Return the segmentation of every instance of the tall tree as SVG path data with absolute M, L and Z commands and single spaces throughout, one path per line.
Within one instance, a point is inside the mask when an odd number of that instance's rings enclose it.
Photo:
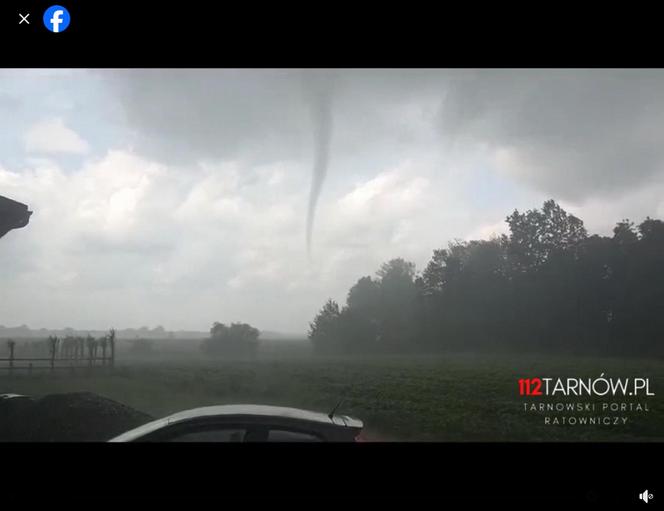
M 229 326 L 219 322 L 215 322 L 210 330 L 210 337 L 202 342 L 201 346 L 202 350 L 208 354 L 218 356 L 250 356 L 255 355 L 258 345 L 259 330 L 246 323 L 233 323 Z
M 573 215 L 567 213 L 553 200 L 547 200 L 541 210 L 533 209 L 521 214 L 517 209 L 506 219 L 511 232 L 509 242 L 510 255 L 517 271 L 527 271 L 544 263 L 552 253 L 557 253 L 574 247 L 583 239 L 587 237 L 587 233 L 582 221 Z
M 340 310 L 338 303 L 331 299 L 328 300 L 321 309 L 310 324 L 308 336 L 313 344 L 315 350 L 322 353 L 328 353 L 336 351 L 340 340 L 339 336 L 340 332 L 339 326 Z
M 380 331 L 380 347 L 389 350 L 397 350 L 409 347 L 412 343 L 416 330 L 414 320 L 416 313 L 416 299 L 418 290 L 414 281 L 416 272 L 414 263 L 405 260 L 401 258 L 397 258 L 384 263 L 377 272 L 379 291 L 379 300 L 378 323 Z

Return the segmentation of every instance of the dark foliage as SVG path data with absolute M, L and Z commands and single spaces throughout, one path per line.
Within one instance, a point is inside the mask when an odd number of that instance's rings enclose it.
M 51 394 L 40 398 L 20 397 L 9 399 L 0 399 L 0 441 L 5 442 L 15 441 L 38 442 L 106 441 L 126 431 L 153 420 L 151 416 L 117 402 L 92 393 L 80 392 L 81 393 Z
M 210 355 L 217 356 L 251 356 L 255 355 L 258 345 L 259 330 L 247 324 L 241 323 L 233 323 L 229 326 L 219 322 L 215 322 L 210 331 L 210 338 L 203 340 L 201 347 L 204 352 Z
M 521 213 L 515 210 L 506 220 L 511 234 L 488 240 L 454 241 L 447 248 L 435 250 L 423 273 L 417 275 L 413 264 L 397 258 L 384 264 L 373 278 L 364 276 L 350 289 L 345 307 L 329 301 L 312 322 L 309 335 L 317 351 L 342 353 L 371 351 L 506 350 L 599 354 L 642 355 L 663 353 L 661 336 L 664 331 L 664 222 L 648 218 L 637 226 L 626 219 L 616 224 L 613 237 L 589 236 L 581 220 L 567 213 L 551 199 L 541 208 Z

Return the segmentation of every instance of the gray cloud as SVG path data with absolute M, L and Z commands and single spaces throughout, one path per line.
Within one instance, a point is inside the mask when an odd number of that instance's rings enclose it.
M 314 131 L 307 110 L 311 102 L 311 83 L 317 83 L 316 93 L 320 98 L 321 84 L 328 85 L 336 127 L 333 154 L 375 150 L 386 145 L 414 143 L 416 135 L 400 128 L 406 108 L 419 106 L 427 112 L 426 122 L 439 131 L 439 145 L 467 152 L 469 143 L 483 145 L 496 152 L 497 161 L 511 178 L 559 198 L 582 201 L 585 196 L 620 194 L 621 188 L 637 185 L 662 169 L 664 133 L 664 71 L 660 70 L 334 70 L 323 73 L 317 70 L 131 70 L 114 77 L 131 125 L 136 128 L 140 142 L 137 147 L 170 162 L 187 158 L 217 157 L 262 160 L 310 158 L 315 146 Z
M 619 194 L 626 188 L 638 186 L 663 168 L 664 118 L 664 72 L 660 70 L 496 70 L 458 73 L 449 83 L 441 116 L 440 128 L 443 137 L 486 144 L 496 151 L 499 161 L 513 179 L 526 183 L 558 198 L 581 201 L 590 196 Z
M 244 157 L 256 161 L 297 156 L 303 139 L 310 130 L 307 107 L 303 101 L 302 80 L 299 72 L 272 70 L 211 70 L 128 70 L 116 72 L 99 71 L 119 96 L 129 125 L 135 130 L 135 146 L 150 157 L 171 163 L 186 163 L 203 159 Z

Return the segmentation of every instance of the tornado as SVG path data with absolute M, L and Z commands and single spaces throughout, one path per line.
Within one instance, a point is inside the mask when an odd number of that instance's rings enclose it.
M 313 129 L 314 161 L 312 171 L 312 179 L 308 205 L 306 227 L 306 239 L 307 253 L 311 258 L 311 247 L 316 208 L 329 165 L 329 153 L 332 130 L 331 104 L 329 91 L 319 89 L 312 94 L 311 109 Z

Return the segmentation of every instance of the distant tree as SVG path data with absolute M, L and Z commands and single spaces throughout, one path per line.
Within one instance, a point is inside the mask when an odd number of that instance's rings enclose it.
M 377 306 L 380 290 L 379 283 L 375 281 L 368 275 L 359 279 L 351 288 L 348 293 L 346 303 L 349 308 L 358 313 L 371 317 L 375 317 L 377 310 Z
M 112 327 L 107 335 L 110 350 L 111 364 L 113 364 L 115 359 L 116 334 L 116 330 Z
M 424 294 L 430 296 L 436 294 L 441 293 L 446 283 L 448 267 L 448 251 L 444 249 L 435 249 L 432 257 L 422 274 L 422 286 Z
M 343 331 L 348 343 L 347 351 L 364 351 L 374 348 L 379 339 L 380 321 L 380 284 L 368 276 L 359 279 L 356 284 L 352 286 L 347 296 L 346 305 L 342 310 L 340 316 Z
M 76 338 L 72 336 L 65 336 L 61 342 L 60 353 L 63 358 L 71 358 L 75 357 L 75 353 L 77 342 Z
M 394 281 L 408 282 L 412 282 L 415 276 L 415 264 L 400 258 L 395 258 L 381 265 L 380 269 L 376 273 L 382 283 Z
M 101 348 L 102 354 L 102 361 L 104 365 L 106 362 L 106 353 L 108 344 L 108 340 L 107 336 L 104 335 L 98 339 L 98 347 Z
M 204 352 L 210 355 L 217 356 L 254 356 L 257 350 L 260 331 L 248 324 L 242 323 L 233 323 L 229 326 L 219 322 L 215 322 L 210 330 L 210 337 L 202 342 L 201 347 Z
M 347 296 L 346 306 L 340 307 L 338 303 L 329 299 L 310 324 L 309 337 L 317 353 L 354 353 L 370 351 L 375 349 L 392 350 L 407 349 L 414 333 L 418 288 L 415 284 L 415 264 L 401 259 L 394 259 L 383 264 L 377 272 L 377 280 L 363 276 L 350 290 Z
M 48 337 L 47 342 L 48 346 L 49 354 L 52 357 L 56 357 L 58 353 L 60 341 L 60 339 L 56 336 L 52 335 Z
M 339 329 L 340 309 L 338 303 L 331 299 L 328 300 L 321 309 L 310 324 L 308 336 L 313 345 L 315 350 L 320 353 L 330 353 L 338 350 L 338 343 L 340 339 L 340 327 Z
M 626 260 L 626 269 L 620 297 L 620 307 L 616 307 L 614 324 L 614 328 L 620 332 L 618 336 L 622 339 L 621 346 L 629 345 L 628 351 L 644 354 L 653 352 L 653 347 L 660 346 L 664 329 L 664 221 L 648 217 L 638 226 L 639 242 L 630 250 Z
M 378 321 L 370 315 L 347 306 L 341 309 L 338 321 L 338 346 L 341 352 L 346 353 L 359 353 L 372 351 L 379 345 L 380 337 L 380 329 Z
M 391 351 L 407 349 L 411 346 L 418 329 L 415 321 L 416 313 L 418 288 L 415 284 L 415 264 L 398 257 L 382 264 L 377 272 L 379 292 L 379 299 L 377 317 L 379 332 L 378 346 L 383 349 Z
M 640 235 L 640 239 L 648 243 L 658 244 L 661 248 L 664 244 L 664 221 L 657 219 L 652 219 L 648 217 L 637 227 Z

